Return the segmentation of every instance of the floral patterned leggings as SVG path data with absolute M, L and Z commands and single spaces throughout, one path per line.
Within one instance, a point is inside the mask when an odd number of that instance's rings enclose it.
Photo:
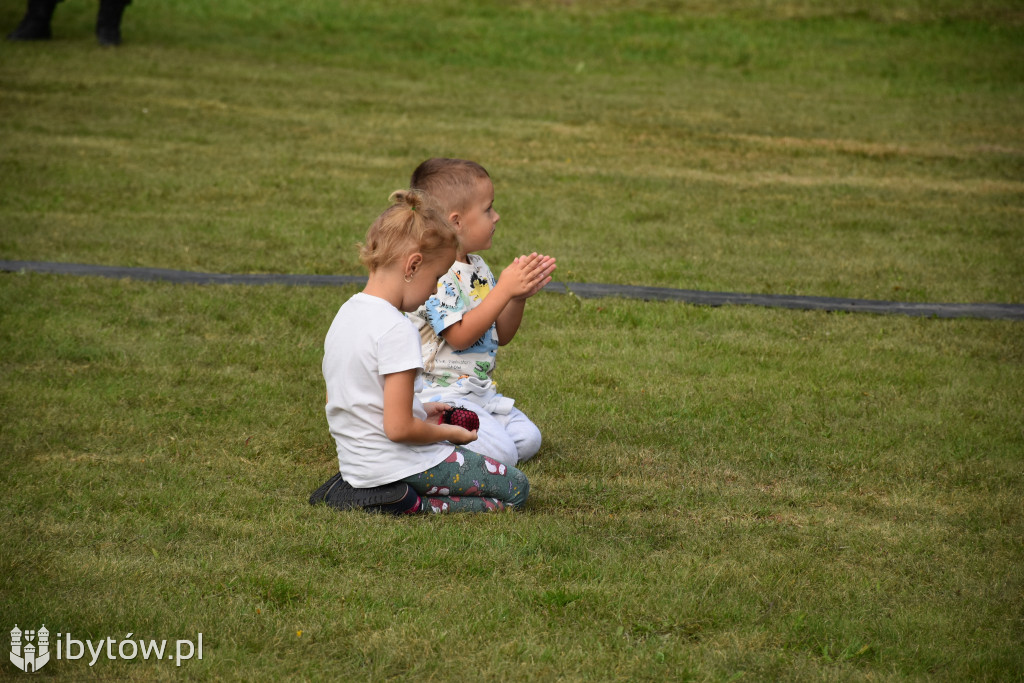
M 529 491 L 529 484 L 525 475 L 515 467 L 504 465 L 493 459 L 462 447 L 455 447 L 454 451 L 446 460 L 424 472 L 402 479 L 422 497 L 419 511 L 429 513 L 456 512 L 476 512 L 521 507 L 526 501 Z

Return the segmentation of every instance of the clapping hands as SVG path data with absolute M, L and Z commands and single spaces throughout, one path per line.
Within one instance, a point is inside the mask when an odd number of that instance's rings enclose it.
M 534 295 L 553 279 L 551 275 L 556 267 L 556 258 L 534 252 L 530 254 L 517 257 L 502 273 L 499 279 L 499 284 L 510 288 L 512 298 L 524 300 Z

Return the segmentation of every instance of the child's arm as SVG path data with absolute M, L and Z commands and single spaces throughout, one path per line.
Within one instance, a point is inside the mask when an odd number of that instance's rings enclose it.
M 477 437 L 477 433 L 454 425 L 433 423 L 415 418 L 412 413 L 415 380 L 418 370 L 412 369 L 401 372 L 384 375 L 383 410 L 383 425 L 385 434 L 391 441 L 408 444 L 426 444 L 447 441 L 457 445 L 465 444 L 474 441 Z
M 457 350 L 463 350 L 473 345 L 491 326 L 497 322 L 505 309 L 515 300 L 523 300 L 534 294 L 550 281 L 550 274 L 554 269 L 554 259 L 534 253 L 529 256 L 516 258 L 502 273 L 496 285 L 483 299 L 479 305 L 466 313 L 461 320 L 442 331 L 441 335 L 450 346 Z M 522 315 L 522 307 L 520 304 L 518 315 L 520 322 Z M 518 328 L 518 320 L 514 326 Z

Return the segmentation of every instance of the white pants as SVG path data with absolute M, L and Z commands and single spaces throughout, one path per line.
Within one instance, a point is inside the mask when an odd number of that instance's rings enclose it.
M 539 451 L 541 444 L 541 432 L 521 410 L 513 407 L 509 413 L 504 415 L 496 415 L 488 412 L 483 408 L 467 400 L 463 406 L 474 411 L 480 419 L 480 427 L 478 433 L 478 439 L 465 445 L 469 449 L 494 459 L 507 466 L 514 466 L 531 458 Z

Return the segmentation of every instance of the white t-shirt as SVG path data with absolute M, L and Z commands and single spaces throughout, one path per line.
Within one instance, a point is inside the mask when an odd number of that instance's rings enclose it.
M 383 299 L 360 292 L 343 304 L 326 335 L 322 368 L 327 390 L 326 414 L 331 433 L 336 442 L 340 474 L 354 487 L 363 488 L 390 483 L 429 469 L 446 459 L 455 448 L 447 442 L 418 445 L 396 443 L 387 438 L 383 428 L 383 391 L 385 375 L 422 367 L 419 333 L 410 321 L 397 309 Z M 425 419 L 426 413 L 421 402 L 414 398 L 412 408 L 414 418 Z M 417 391 L 421 382 L 417 377 Z

